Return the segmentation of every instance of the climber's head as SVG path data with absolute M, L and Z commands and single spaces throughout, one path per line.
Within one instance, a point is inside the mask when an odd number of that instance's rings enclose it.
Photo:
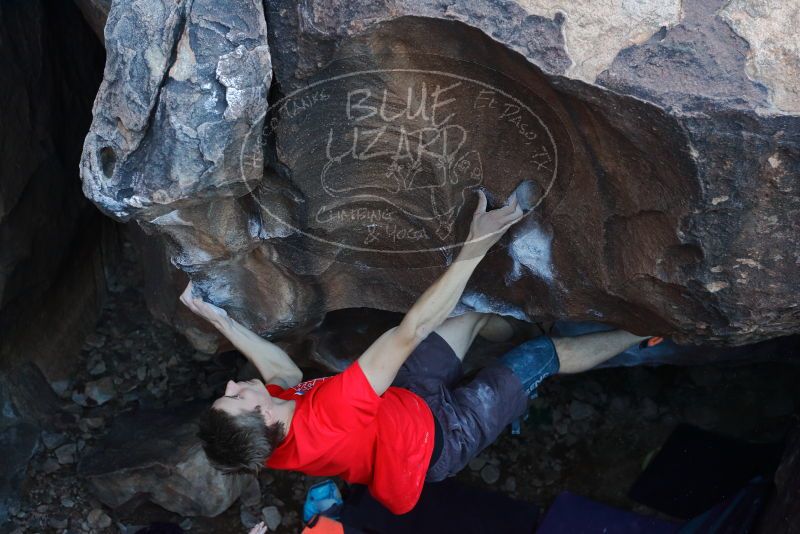
M 263 383 L 259 379 L 241 382 L 228 381 L 225 391 L 225 395 L 217 399 L 203 415 L 199 422 L 200 428 L 198 433 L 207 456 L 214 467 L 228 473 L 247 471 L 257 472 L 285 436 L 287 422 L 291 415 L 287 402 L 271 397 Z

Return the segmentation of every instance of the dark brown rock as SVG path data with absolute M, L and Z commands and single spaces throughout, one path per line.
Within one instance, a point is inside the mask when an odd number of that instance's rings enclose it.
M 477 0 L 444 6 L 416 2 L 270 3 L 268 36 L 274 69 L 268 58 L 260 1 L 241 0 L 221 15 L 212 0 L 171 5 L 170 12 L 144 9 L 145 3 L 115 2 L 106 28 L 108 61 L 82 163 L 84 191 L 100 208 L 119 219 L 134 219 L 169 241 L 173 264 L 190 275 L 202 294 L 256 331 L 276 334 L 314 325 L 331 310 L 361 307 L 404 312 L 452 259 L 466 233 L 478 186 L 486 189 L 496 206 L 524 180 L 534 181 L 538 204 L 481 263 L 457 310 L 472 309 L 526 319 L 566 318 L 604 322 L 638 332 L 668 335 L 685 342 L 738 345 L 796 333 L 800 325 L 797 304 L 800 122 L 785 78 L 747 76 L 748 29 L 756 22 L 731 5 L 722 16 L 715 8 L 689 3 L 684 12 L 667 3 L 645 3 L 651 19 L 613 11 L 591 14 L 613 30 L 595 35 L 579 23 L 584 4 L 556 13 L 548 1 L 523 3 Z M 265 86 L 275 76 L 266 118 Z M 244 107 L 231 93 L 250 98 Z M 651 23 L 672 18 L 667 28 Z M 217 107 L 203 106 L 215 94 Z
M 111 5 L 111 0 L 75 0 L 75 3 L 81 11 L 87 22 L 98 37 L 103 41 L 105 37 L 103 33 L 106 21 Z
M 113 509 L 144 498 L 168 510 L 187 516 L 214 516 L 224 511 L 257 481 L 253 475 L 240 475 L 226 476 L 209 464 L 196 435 L 195 416 L 208 405 L 204 402 L 166 410 L 142 410 L 134 414 L 125 414 L 116 418 L 107 436 L 91 451 L 85 452 L 78 466 L 78 474 L 85 478 L 97 499 Z
M 115 250 L 116 226 L 108 218 L 96 216 L 96 209 L 83 197 L 77 169 L 81 152 L 81 140 L 91 122 L 91 103 L 102 78 L 103 50 L 72 3 L 33 1 L 2 3 L 0 9 L 0 69 L 4 73 L 0 81 L 0 188 L 0 370 L 13 384 L 27 372 L 13 369 L 21 363 L 36 363 L 51 382 L 64 382 L 73 374 L 75 360 L 84 336 L 93 328 L 105 292 L 104 263 L 111 264 Z
M 800 429 L 795 428 L 787 443 L 783 458 L 774 478 L 775 490 L 767 504 L 755 531 L 761 534 L 791 534 L 800 532 Z

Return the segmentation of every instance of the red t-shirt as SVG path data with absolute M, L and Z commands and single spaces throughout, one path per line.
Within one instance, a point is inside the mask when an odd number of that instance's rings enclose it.
M 314 476 L 338 476 L 351 483 L 366 484 L 374 497 L 395 514 L 406 513 L 414 507 L 420 496 L 434 446 L 434 422 L 430 409 L 422 399 L 407 389 L 391 387 L 380 397 L 376 394 L 356 361 L 343 372 L 335 376 L 302 383 L 293 388 L 283 389 L 276 385 L 266 386 L 271 396 L 296 402 L 295 412 L 285 438 L 268 459 L 266 465 L 271 468 L 299 471 Z

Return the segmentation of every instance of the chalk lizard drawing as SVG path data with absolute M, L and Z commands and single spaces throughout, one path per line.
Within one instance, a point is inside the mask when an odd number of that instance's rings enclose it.
M 441 128 L 424 128 L 407 132 L 400 127 L 396 152 L 368 152 L 376 144 L 377 135 L 362 152 L 357 152 L 358 130 L 354 134 L 353 144 L 347 152 L 331 158 L 330 147 L 332 139 L 332 129 L 329 134 L 328 153 L 329 157 L 320 174 L 320 184 L 326 193 L 335 198 L 346 198 L 350 200 L 377 200 L 385 202 L 411 218 L 434 223 L 436 235 L 443 240 L 451 236 L 456 218 L 467 199 L 468 191 L 483 183 L 483 167 L 479 152 L 473 149 L 461 155 L 457 154 L 466 142 L 466 130 L 458 125 L 450 124 Z M 385 171 L 371 183 L 355 183 L 347 176 L 348 182 L 334 172 L 348 156 L 355 160 L 367 160 L 382 156 L 388 159 Z M 423 190 L 428 190 L 429 203 L 416 204 L 414 209 L 392 199 L 391 194 L 400 199 L 407 198 L 402 193 L 419 194 Z M 447 146 L 448 132 L 458 132 L 457 146 L 450 151 Z M 441 139 L 442 153 L 433 152 L 427 149 Z M 412 150 L 411 145 L 415 135 L 417 136 L 416 151 Z M 385 134 L 385 129 L 369 131 L 369 134 L 379 130 L 378 136 Z M 329 206 L 322 206 L 318 214 L 328 210 Z M 434 135 L 425 139 L 425 133 Z
M 440 70 L 405 68 L 382 68 L 346 72 L 313 82 L 285 96 L 269 108 L 287 112 L 289 119 L 317 109 L 317 104 L 331 99 L 335 93 L 333 84 L 344 82 L 347 93 L 346 120 L 337 123 L 354 125 L 368 141 L 359 154 L 357 145 L 339 155 L 329 155 L 316 181 L 312 174 L 309 186 L 328 197 L 328 201 L 313 194 L 317 223 L 323 224 L 342 218 L 343 205 L 381 202 L 390 207 L 389 211 L 364 207 L 382 214 L 380 220 L 369 222 L 376 230 L 380 226 L 401 224 L 391 218 L 394 212 L 425 223 L 416 229 L 406 228 L 404 232 L 425 232 L 433 227 L 442 240 L 452 235 L 454 223 L 471 190 L 484 184 L 483 166 L 495 166 L 498 154 L 473 150 L 460 151 L 464 138 L 456 151 L 450 147 L 438 154 L 425 147 L 438 139 L 466 129 L 452 120 L 460 115 L 446 106 L 456 100 L 456 94 L 447 91 L 462 90 L 458 98 L 472 98 L 474 112 L 463 116 L 471 131 L 479 114 L 483 123 L 493 121 L 514 127 L 519 150 L 510 157 L 535 171 L 543 192 L 529 209 L 535 209 L 549 195 L 558 174 L 559 150 L 548 127 L 527 103 L 502 88 L 474 78 Z M 387 102 L 387 95 L 394 95 L 402 101 L 402 91 L 383 90 L 375 92 L 373 77 L 416 76 L 422 90 L 417 92 L 406 86 L 408 98 L 398 106 Z M 269 205 L 261 205 L 266 213 L 302 234 L 319 241 L 346 247 L 356 251 L 404 254 L 406 249 L 363 247 L 353 243 L 344 244 L 293 226 L 271 211 Z M 404 133 L 400 138 L 404 142 L 383 153 L 379 137 L 397 126 L 420 129 Z M 418 248 L 414 252 L 450 250 L 461 243 L 431 243 L 429 247 Z M 427 93 L 425 76 L 451 79 L 451 85 L 435 84 L 435 90 Z M 240 170 L 243 175 L 249 164 L 242 149 L 240 156 Z M 278 120 L 273 116 L 266 134 L 274 135 Z M 302 105 L 289 109 L 286 102 L 299 97 Z M 368 77 L 365 85 L 355 86 L 348 80 L 360 80 L 362 76 Z M 348 140 L 347 133 L 338 132 L 337 141 Z M 250 130 L 247 137 L 261 135 L 261 130 Z M 414 134 L 418 136 L 416 151 L 412 150 Z M 328 105 L 322 113 L 329 114 L 333 109 Z M 306 98 L 309 90 L 320 93 Z M 328 115 L 322 123 L 335 121 Z M 421 194 L 425 189 L 430 193 L 429 197 Z M 433 137 L 423 138 L 428 131 Z

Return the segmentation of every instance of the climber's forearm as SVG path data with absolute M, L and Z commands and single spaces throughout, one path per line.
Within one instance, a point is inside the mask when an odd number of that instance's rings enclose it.
M 254 364 L 266 383 L 275 383 L 284 387 L 295 386 L 302 378 L 302 373 L 289 356 L 278 346 L 262 338 L 230 317 L 225 310 L 206 301 L 195 293 L 193 285 L 190 281 L 179 298 L 191 311 L 211 324 L 221 333 L 243 354 Z
M 508 206 L 487 212 L 487 201 L 484 193 L 479 191 L 478 205 L 474 214 L 468 237 L 457 258 L 439 278 L 428 288 L 411 308 L 398 326 L 387 331 L 370 346 L 359 358 L 358 363 L 365 376 L 377 395 L 382 395 L 394 380 L 401 366 L 418 344 L 443 323 L 456 306 L 472 273 L 492 245 L 496 243 L 509 227 L 523 216 L 515 196 Z
M 387 331 L 379 338 L 361 355 L 358 362 L 364 374 L 378 396 L 382 395 L 392 383 L 402 365 L 414 349 L 424 338 L 444 321 L 456 305 L 470 276 L 483 256 L 470 248 L 462 248 L 462 252 L 457 259 L 433 285 L 429 287 L 407 313 L 400 325 Z
M 484 193 L 479 191 L 478 205 L 474 214 L 469 233 L 456 260 L 438 280 L 429 288 L 424 293 L 411 308 L 398 328 L 414 332 L 416 339 L 423 339 L 443 323 L 456 306 L 473 271 L 492 246 L 498 241 L 511 225 L 519 221 L 523 214 L 515 194 L 506 206 L 486 212 L 487 201 Z
M 257 369 L 266 383 L 276 383 L 284 388 L 294 386 L 302 380 L 302 372 L 285 351 L 275 344 L 263 338 L 229 317 L 227 321 L 223 321 L 216 325 L 218 329 L 236 348 L 250 360 Z
M 486 251 L 479 247 L 471 244 L 468 240 L 455 260 L 449 267 L 419 298 L 406 315 L 400 327 L 414 333 L 417 339 L 424 339 L 447 319 L 459 301 L 469 279 L 477 266 L 483 258 Z

